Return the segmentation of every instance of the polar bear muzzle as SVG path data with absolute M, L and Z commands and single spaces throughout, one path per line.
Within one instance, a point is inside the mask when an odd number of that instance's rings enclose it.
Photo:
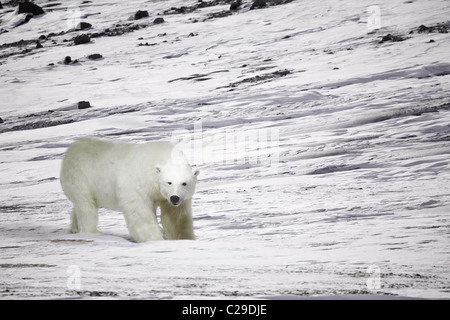
M 177 206 L 180 204 L 180 197 L 177 196 L 177 195 L 173 195 L 170 197 L 170 201 L 172 205 Z

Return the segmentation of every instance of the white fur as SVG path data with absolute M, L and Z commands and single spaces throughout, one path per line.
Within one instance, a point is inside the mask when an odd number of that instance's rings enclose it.
M 68 148 L 62 164 L 60 179 L 64 192 L 74 206 L 72 214 L 70 231 L 74 233 L 81 232 L 97 233 L 98 219 L 97 208 L 101 207 L 123 212 L 131 236 L 138 242 L 164 239 L 163 231 L 157 223 L 156 210 L 159 206 L 161 210 L 161 220 L 167 239 L 194 239 L 192 216 L 191 199 L 195 191 L 198 171 L 193 172 L 184 155 L 168 142 L 150 142 L 142 144 L 121 143 L 91 138 L 85 138 L 77 141 Z M 172 195 L 177 201 L 174 206 L 171 201 Z

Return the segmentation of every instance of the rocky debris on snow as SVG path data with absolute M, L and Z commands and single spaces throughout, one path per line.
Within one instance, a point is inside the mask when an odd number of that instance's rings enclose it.
M 93 240 L 77 239 L 53 239 L 49 241 L 55 243 L 57 243 L 67 242 L 68 243 L 79 243 L 81 242 L 86 243 L 93 242 Z
M 0 116 L 0 124 L 3 123 L 4 123 L 4 121 Z M 0 4 L 1 5 L 1 2 Z M 0 8 L 1 10 L 1 7 Z
M 132 32 L 139 29 L 148 27 L 148 25 L 140 25 L 138 24 L 136 25 L 132 23 L 127 23 L 125 24 L 117 24 L 113 27 L 109 28 L 107 28 L 103 31 L 90 34 L 91 39 L 92 38 L 102 37 L 106 36 L 109 37 L 116 36 L 120 36 L 124 34 Z
M 31 44 L 35 43 L 35 40 L 22 40 L 24 39 L 17 41 L 9 43 L 7 43 L 0 45 L 0 50 L 3 50 L 7 48 L 11 48 L 16 47 L 20 48 Z
M 83 297 L 117 297 L 118 295 L 118 293 L 113 291 L 91 291 L 85 290 L 83 291 L 74 291 L 72 294 Z
M 449 22 L 443 23 L 439 23 L 435 25 L 429 26 L 424 25 L 420 25 L 417 29 L 411 31 L 410 34 L 413 34 L 414 32 L 423 33 L 448 33 L 448 29 L 450 29 L 450 20 Z
M 189 6 L 173 7 L 167 10 L 163 11 L 163 15 L 182 14 L 188 14 L 200 9 L 205 8 L 221 5 L 225 5 L 229 4 L 230 6 L 228 10 L 224 10 L 217 12 L 209 13 L 207 18 L 202 20 L 203 22 L 211 19 L 218 18 L 226 17 L 232 15 L 236 11 L 243 7 L 251 9 L 249 10 L 264 8 L 264 7 L 280 5 L 288 3 L 294 0 L 254 0 L 250 6 L 250 4 L 244 5 L 242 0 L 219 0 L 205 1 L 199 0 L 195 5 Z M 199 22 L 199 19 L 192 19 L 192 22 Z
M 229 4 L 233 1 L 229 0 L 213 0 L 211 1 L 198 1 L 195 5 L 191 6 L 189 6 L 173 7 L 163 12 L 164 15 L 179 14 L 186 14 L 202 8 L 213 7 L 213 6 Z
M 91 108 L 90 102 L 88 101 L 81 101 L 79 102 L 78 103 L 78 109 L 84 109 Z
M 268 6 L 274 6 L 286 4 L 291 2 L 294 0 L 254 0 L 250 8 L 250 10 L 264 8 Z
M 379 43 L 389 42 L 390 41 L 395 42 L 399 42 L 407 40 L 408 38 L 396 35 L 388 34 L 384 36 L 383 37 Z
M 185 77 L 178 78 L 167 81 L 170 83 L 177 81 L 184 81 L 188 80 L 201 81 L 205 81 L 211 79 L 210 75 L 218 73 L 229 72 L 229 70 L 225 70 L 219 70 L 204 74 L 195 74 Z
M 31 51 L 31 49 L 27 47 L 33 44 L 37 44 L 35 40 L 20 40 L 18 41 L 17 41 L 0 45 L 0 51 L 4 51 L 3 50 L 7 51 L 6 53 L 0 54 L 0 59 L 5 58 L 16 55 L 26 53 Z M 18 51 L 14 51 L 8 50 L 6 49 L 10 49 L 14 50 L 14 48 L 20 49 Z
M 12 25 L 13 27 L 17 27 L 24 24 L 28 23 L 34 16 L 38 16 L 44 14 L 44 10 L 39 6 L 34 4 L 34 3 L 28 1 L 18 2 L 18 8 L 16 14 L 17 12 L 18 17 Z
M 222 11 L 216 12 L 208 14 L 208 16 L 207 18 L 202 20 L 203 22 L 216 18 L 221 18 L 226 17 L 232 15 L 232 11 L 228 10 L 224 10 Z
M 75 29 L 79 31 L 79 30 L 83 30 L 88 29 L 92 27 L 92 24 L 85 22 L 82 22 L 78 23 L 78 24 Z
M 105 115 L 105 110 L 96 110 L 90 105 L 89 101 L 80 101 L 79 103 L 59 109 L 32 113 L 15 117 L 9 117 L 0 127 L 0 134 L 6 132 L 38 129 L 57 126 L 86 120 L 85 113 L 89 112 L 93 118 L 108 115 L 131 113 L 140 110 L 140 108 L 136 106 L 121 106 L 110 108 Z M 80 102 L 82 107 L 85 106 L 87 110 L 83 110 L 83 108 L 79 108 Z M 74 111 L 76 110 L 81 110 L 78 112 Z M 89 110 L 88 104 L 91 108 Z
M 136 12 L 134 16 L 134 20 L 139 20 L 146 17 L 149 17 L 149 15 L 148 11 L 144 10 L 140 10 Z
M 44 10 L 39 6 L 33 3 L 28 1 L 23 1 L 25 2 L 19 2 L 18 11 L 17 13 L 20 14 L 25 13 L 29 13 L 35 16 L 39 15 L 44 14 Z
M 255 0 L 252 4 L 250 8 L 251 10 L 259 8 L 263 8 L 266 7 L 267 3 L 266 0 Z
M 240 0 L 234 0 L 236 1 L 232 1 L 230 5 L 230 11 L 238 10 L 241 6 L 242 5 L 242 1 Z
M 443 23 L 439 23 L 435 25 L 427 26 L 423 24 L 416 28 L 415 28 L 408 33 L 411 35 L 417 33 L 421 34 L 424 33 L 447 33 L 450 28 L 450 21 Z M 388 34 L 384 36 L 383 36 L 379 43 L 390 42 L 401 42 L 406 40 L 410 38 L 411 37 L 407 37 L 399 35 Z M 432 39 L 427 43 L 432 43 L 436 41 Z
M 67 65 L 72 64 L 76 64 L 80 62 L 77 59 L 73 60 L 72 60 L 71 56 L 66 56 L 63 61 L 64 64 Z M 49 65 L 53 65 L 55 64 L 51 64 Z
M 160 24 L 165 22 L 165 20 L 161 17 L 157 17 L 159 18 L 154 19 L 153 24 Z
M 27 123 L 23 125 L 19 125 L 15 126 L 9 130 L 0 131 L 0 132 L 15 131 L 28 130 L 44 128 L 62 125 L 65 124 L 71 123 L 74 121 L 72 120 L 65 120 L 61 121 L 45 121 L 33 122 Z
M 255 76 L 254 77 L 246 78 L 240 81 L 232 83 L 228 86 L 234 88 L 242 84 L 248 83 L 252 84 L 256 84 L 265 82 L 270 81 L 277 78 L 283 77 L 292 73 L 290 70 L 286 69 L 282 70 L 280 70 L 269 73 L 264 74 Z
M 78 45 L 88 43 L 91 41 L 90 36 L 87 34 L 81 34 L 83 35 L 76 36 L 73 40 L 75 45 Z
M 178 14 L 182 14 L 189 13 L 197 9 L 192 7 L 187 7 L 183 6 L 178 8 L 177 7 L 173 7 L 170 9 L 164 11 L 163 14 L 165 15 Z
M 19 117 L 15 119 L 14 118 L 7 122 L 0 128 L 0 133 L 15 131 L 30 130 L 56 126 L 71 123 L 75 121 L 71 119 L 62 119 L 58 120 L 53 118 L 53 111 L 50 110 L 46 112 L 35 113 L 24 116 Z
M 0 47 L 0 51 L 10 48 L 18 48 L 21 50 L 8 50 L 8 52 L 0 53 L 0 59 L 30 52 L 34 49 L 38 49 L 43 47 L 44 42 L 48 41 L 52 41 L 53 45 L 58 45 L 57 40 L 51 38 L 61 36 L 76 31 L 87 30 L 92 28 L 92 24 L 82 21 L 75 28 L 68 31 L 52 32 L 47 35 L 41 35 L 38 40 L 21 40 L 13 43 L 1 44 Z M 94 38 L 103 37 L 119 36 L 154 25 L 161 24 L 165 22 L 164 18 L 158 17 L 151 22 L 136 24 L 132 22 L 122 24 L 118 23 L 110 27 L 98 32 L 91 32 L 79 35 L 71 39 L 65 39 L 61 42 L 69 42 L 78 45 L 88 43 Z M 27 22 L 33 17 L 33 13 L 29 13 L 29 18 L 24 13 L 23 23 Z M 10 1 L 7 5 L 16 6 L 20 3 L 17 1 Z M 25 9 L 36 13 L 42 12 L 37 8 L 33 9 Z M 23 2 L 28 4 L 23 7 L 30 6 L 29 8 L 33 8 L 34 3 L 27 2 Z M 9 32 L 6 30 L 0 30 L 0 34 L 3 32 Z M 33 43 L 33 47 L 29 46 Z
M 185 55 L 189 55 L 188 54 L 187 52 L 181 52 L 183 53 L 178 53 L 167 55 L 162 57 L 162 59 L 171 59 L 178 58 Z
M 138 46 L 154 46 L 158 44 L 156 43 L 151 43 L 145 42 L 147 43 L 139 43 Z
M 224 5 L 229 4 L 230 6 L 229 10 L 234 11 L 238 9 L 243 6 L 242 0 L 219 0 L 205 1 L 199 0 L 195 5 L 191 6 L 173 7 L 169 9 L 164 11 L 163 14 L 167 15 L 174 14 L 183 14 L 190 13 L 196 10 L 203 8 L 211 7 L 219 5 Z M 294 0 L 254 0 L 251 5 L 249 9 L 263 8 L 269 6 L 275 6 L 289 3 Z
M 96 53 L 94 54 L 92 54 L 88 56 L 88 59 L 93 60 L 103 59 L 102 58 L 104 57 L 100 54 Z

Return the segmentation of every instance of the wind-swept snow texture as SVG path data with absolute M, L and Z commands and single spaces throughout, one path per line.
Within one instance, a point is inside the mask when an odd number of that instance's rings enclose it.
M 450 234 L 450 67 L 449 4 L 448 0 L 418 1 L 267 1 L 265 6 L 251 9 L 253 2 L 244 0 L 239 8 L 229 11 L 231 1 L 72 1 L 52 2 L 36 1 L 46 13 L 27 18 L 5 1 L 0 12 L 0 294 L 1 298 L 244 298 L 287 298 L 321 296 L 374 295 L 431 298 L 450 298 L 449 244 Z M 71 205 L 60 188 L 59 172 L 63 154 L 70 143 L 87 135 L 137 143 L 156 140 L 171 140 L 183 147 L 196 168 L 202 169 L 193 203 L 196 241 L 131 242 L 122 214 L 101 209 L 99 227 L 103 234 L 68 234 Z M 135 20 L 136 11 L 148 11 L 150 16 Z M 85 43 L 75 45 L 74 38 L 84 34 Z M 90 108 L 77 109 L 80 101 L 89 102 Z

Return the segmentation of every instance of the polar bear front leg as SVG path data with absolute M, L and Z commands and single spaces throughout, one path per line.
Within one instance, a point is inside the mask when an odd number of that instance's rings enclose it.
M 193 227 L 191 199 L 186 200 L 180 205 L 176 207 L 168 203 L 161 204 L 161 221 L 166 235 L 169 240 L 179 240 L 183 239 L 190 240 L 194 240 L 195 238 Z
M 129 201 L 121 204 L 122 209 L 127 225 L 130 234 L 136 242 L 144 242 L 149 241 L 164 240 L 163 235 L 163 231 L 157 222 L 156 215 L 153 208 L 153 204 L 149 205 L 144 201 L 137 199 L 133 201 Z

